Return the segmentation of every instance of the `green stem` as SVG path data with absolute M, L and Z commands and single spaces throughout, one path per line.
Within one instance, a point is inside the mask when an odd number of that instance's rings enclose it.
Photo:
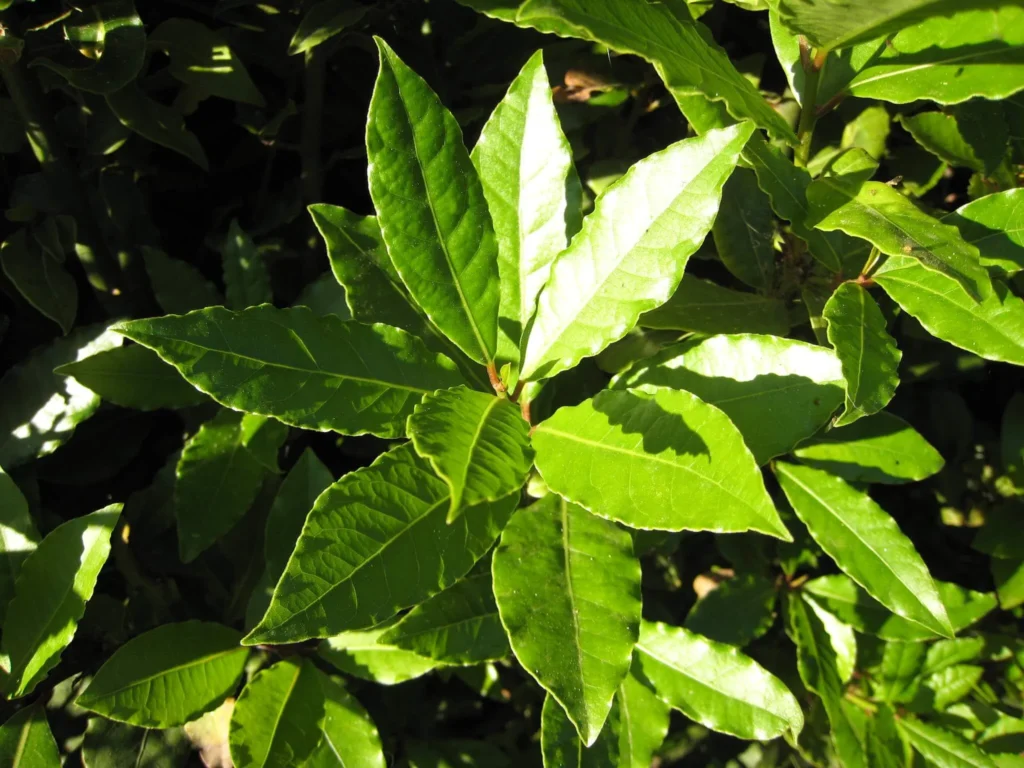
M 810 159 L 810 154 L 814 128 L 817 120 L 817 105 L 816 101 L 821 70 L 824 63 L 824 55 L 819 55 L 812 57 L 808 44 L 805 38 L 800 39 L 802 65 L 805 73 L 805 78 L 800 116 L 797 129 L 798 146 L 794 155 L 794 161 L 797 166 L 806 168 Z
M 877 267 L 881 254 L 880 250 L 876 247 L 873 247 L 866 262 L 860 273 L 861 278 L 868 278 L 873 270 Z

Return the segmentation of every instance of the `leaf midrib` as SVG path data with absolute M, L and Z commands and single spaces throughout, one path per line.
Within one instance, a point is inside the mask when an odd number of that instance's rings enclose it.
M 572 621 L 573 640 L 580 683 L 583 691 L 587 688 L 584 672 L 584 666 L 579 617 L 574 588 L 571 559 L 572 551 L 570 544 L 570 522 L 567 502 L 563 499 L 559 499 L 561 521 L 562 525 L 562 550 L 567 593 Z M 584 710 L 588 720 L 587 724 L 581 724 L 589 736 L 590 732 L 589 709 L 586 705 L 586 696 L 584 692 Z

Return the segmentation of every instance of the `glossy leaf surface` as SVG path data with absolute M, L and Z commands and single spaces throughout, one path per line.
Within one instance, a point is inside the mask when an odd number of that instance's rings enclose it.
M 570 149 L 556 114 L 542 52 L 538 51 L 528 61 L 486 123 L 471 156 L 480 178 L 497 237 L 500 281 L 498 357 L 518 364 L 521 338 L 536 309 L 537 296 L 547 281 L 553 260 L 567 246 L 570 226 L 578 224 L 579 191 Z
M 237 312 L 216 307 L 178 316 L 124 322 L 116 330 L 152 350 L 177 368 L 189 382 L 227 407 L 273 417 L 290 425 L 326 431 L 396 437 L 404 433 L 405 420 L 424 393 L 459 384 L 461 379 L 450 360 L 428 351 L 419 340 L 398 329 L 380 325 L 369 326 L 343 322 L 334 316 L 318 317 L 304 307 L 280 309 L 265 305 Z
M 466 507 L 506 497 L 523 486 L 532 464 L 532 452 L 529 442 L 529 426 L 513 403 L 502 397 L 458 387 L 453 389 L 441 390 L 426 396 L 408 419 L 407 432 L 417 453 L 428 460 L 438 475 L 450 488 L 449 523 Z
M 798 703 L 783 683 L 754 661 L 732 647 L 711 641 L 687 630 L 659 623 L 643 622 L 634 663 L 637 676 L 650 683 L 659 697 L 691 719 L 711 729 L 746 739 L 767 740 L 787 732 L 798 734 L 803 727 L 804 719 Z
M 777 463 L 775 467 L 777 477 L 792 506 L 815 540 L 843 571 L 860 584 L 877 600 L 901 617 L 914 621 L 941 635 L 952 636 L 953 632 L 947 613 L 925 564 L 911 542 L 900 530 L 894 520 L 865 494 L 850 486 L 844 481 L 814 468 L 791 464 Z
M 915 259 L 903 256 L 892 256 L 872 275 L 876 283 L 907 312 L 915 317 L 928 332 L 942 340 L 990 360 L 1024 365 L 1024 302 L 998 280 L 994 280 L 991 288 L 986 291 L 980 303 L 976 303 L 964 293 L 956 281 L 939 272 L 928 269 Z
M 78 705 L 108 718 L 149 728 L 165 728 L 184 724 L 215 708 L 233 691 L 248 656 L 248 650 L 239 646 L 240 634 L 222 625 L 195 621 L 164 625 L 138 636 L 117 650 L 99 670 L 86 691 L 77 701 Z
M 240 768 L 251 766 L 255 768 L 289 768 L 301 764 L 312 755 L 320 740 L 325 716 L 324 695 L 320 680 L 321 674 L 310 661 L 288 661 L 279 662 L 257 673 L 244 688 L 236 703 L 231 717 L 229 739 L 232 761 Z
M 246 644 L 283 643 L 333 635 L 345 630 L 370 627 L 456 583 L 492 545 L 518 501 L 518 494 L 468 510 L 450 525 L 446 521 L 450 503 L 450 490 L 435 474 L 427 461 L 418 457 L 408 443 L 384 453 L 372 465 L 344 476 L 317 499 L 262 622 L 244 639 Z
M 5 616 L 1 648 L 11 664 L 0 679 L 9 699 L 29 694 L 58 662 L 64 649 L 70 644 L 110 551 L 110 539 L 122 507 L 116 504 L 66 522 L 50 532 L 23 563 L 15 587 L 15 595 L 9 604 Z
M 671 346 L 623 374 L 615 385 L 635 388 L 666 387 L 688 391 L 724 412 L 736 427 L 759 464 L 788 451 L 796 444 L 818 431 L 843 400 L 844 381 L 840 362 L 831 350 L 799 341 L 772 336 L 743 334 L 715 336 L 701 341 Z
M 782 300 L 757 294 L 729 289 L 707 280 L 684 275 L 679 287 L 664 305 L 641 315 L 638 323 L 644 328 L 682 330 L 710 334 L 735 333 L 758 333 L 783 336 L 788 333 L 790 325 L 786 305 Z
M 803 463 L 831 473 L 851 482 L 871 482 L 895 484 L 921 480 L 939 472 L 944 465 L 944 459 L 930 443 L 906 422 L 884 411 L 847 426 L 823 431 L 795 449 L 792 453 Z
M 1012 189 L 986 196 L 968 203 L 943 218 L 944 223 L 951 224 L 958 228 L 964 240 L 979 249 L 982 264 L 989 267 L 996 267 L 1008 275 L 1024 269 L 1024 190 Z
M 899 383 L 898 368 L 902 355 L 886 328 L 886 320 L 877 304 L 864 287 L 854 282 L 844 282 L 838 287 L 824 307 L 823 316 L 828 323 L 828 338 L 840 360 L 846 382 L 846 404 L 844 412 L 836 419 L 835 426 L 840 427 L 883 409 L 892 398 Z
M 8 603 L 15 593 L 15 584 L 23 562 L 37 547 L 41 538 L 30 513 L 27 501 L 11 477 L 0 466 L 0 615 L 4 612 Z
M 768 497 L 760 471 L 735 427 L 723 413 L 688 392 L 655 387 L 648 391 L 635 390 L 605 391 L 577 406 L 565 407 L 534 428 L 533 437 L 537 468 L 551 489 L 597 514 L 636 528 L 669 530 L 754 531 L 784 539 L 790 538 Z
M 112 348 L 78 361 L 58 366 L 54 372 L 64 376 L 70 376 L 105 400 L 123 407 L 145 410 L 164 408 L 184 408 L 210 401 L 207 397 L 188 382 L 170 365 L 164 362 L 155 352 L 141 345 L 132 345 Z
M 636 323 L 641 314 L 666 302 L 678 287 L 688 258 L 695 252 L 710 229 L 718 209 L 722 188 L 755 127 L 748 122 L 679 142 L 636 163 L 626 174 L 600 196 L 578 235 L 552 266 L 550 280 L 539 295 L 537 313 L 530 329 L 523 355 L 522 376 L 527 379 L 545 378 L 572 367 L 625 335 Z
M 631 537 L 621 528 L 551 494 L 514 515 L 504 531 L 492 563 L 495 601 L 513 651 L 523 668 L 543 686 L 565 710 L 585 745 L 592 746 L 599 735 L 613 703 L 614 694 L 628 672 L 640 625 L 640 565 L 633 554 Z
M 504 628 L 500 621 L 493 593 L 491 574 L 486 573 L 467 577 L 415 607 L 380 636 L 382 644 L 404 649 L 443 664 L 476 664 L 506 658 L 510 651 Z
M 917 751 L 930 763 L 940 768 L 995 768 L 996 765 L 989 756 L 975 745 L 961 737 L 936 725 L 924 722 L 913 717 L 907 717 L 898 720 L 898 727 Z
M 393 620 L 371 629 L 339 633 L 323 642 L 319 649 L 319 656 L 338 669 L 350 675 L 384 685 L 394 685 L 422 676 L 439 666 L 438 662 L 414 652 L 379 642 L 382 635 L 390 630 L 398 622 Z
M 487 203 L 457 122 L 422 78 L 401 61 L 386 43 L 378 39 L 380 69 L 371 101 L 367 129 L 370 190 L 379 218 L 382 234 L 393 263 L 412 296 L 431 320 L 471 358 L 483 364 L 493 361 L 496 352 L 499 302 L 498 251 Z
M 385 768 L 386 762 L 377 728 L 367 712 L 352 695 L 333 679 L 320 675 L 324 698 L 324 717 L 320 741 L 311 756 L 303 765 L 309 768 L 347 768 L 352 765 L 361 768 Z

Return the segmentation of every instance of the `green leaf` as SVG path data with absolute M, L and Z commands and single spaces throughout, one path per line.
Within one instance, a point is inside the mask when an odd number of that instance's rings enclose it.
M 209 165 L 203 148 L 195 134 L 186 129 L 181 113 L 173 107 L 169 107 L 148 97 L 135 83 L 131 83 L 118 90 L 106 94 L 107 105 L 124 126 L 148 140 L 179 153 L 190 159 L 205 171 L 209 171 Z
M 641 315 L 638 323 L 644 328 L 682 330 L 709 334 L 732 333 L 761 333 L 781 336 L 788 333 L 790 326 L 786 303 L 777 298 L 729 289 L 712 282 L 684 274 L 679 287 L 664 305 Z
M 567 246 L 567 227 L 573 212 L 567 200 L 570 184 L 580 185 L 572 163 L 572 154 L 555 111 L 542 51 L 537 51 L 525 65 L 484 126 L 470 157 L 477 169 L 494 226 L 497 241 L 500 284 L 498 358 L 518 364 L 522 337 L 536 309 L 538 296 L 548 279 L 554 259 Z
M 325 699 L 320 680 L 321 674 L 310 660 L 295 661 L 285 660 L 259 672 L 249 681 L 238 698 L 231 717 L 229 736 L 231 758 L 236 766 L 259 768 L 290 768 L 301 764 L 314 753 L 321 738 L 325 717 Z
M 448 522 L 452 522 L 463 509 L 482 502 L 496 501 L 521 488 L 532 466 L 532 452 L 529 439 L 529 426 L 515 405 L 507 399 L 461 387 L 441 390 L 426 396 L 408 419 L 407 432 L 418 454 L 428 460 L 440 478 L 447 483 L 451 491 Z
M 176 768 L 185 764 L 189 757 L 191 745 L 183 729 L 176 728 L 157 731 L 131 726 L 97 717 L 89 719 L 82 746 L 82 768 L 122 768 L 129 765 L 138 768 Z
M 826 430 L 800 445 L 793 453 L 801 462 L 852 482 L 895 484 L 922 480 L 939 472 L 945 464 L 942 456 L 910 425 L 889 413 L 881 412 L 841 428 Z
M 635 325 L 641 314 L 666 302 L 678 287 L 687 261 L 703 241 L 714 220 L 723 185 L 735 166 L 740 152 L 755 128 L 747 122 L 677 143 L 640 161 L 596 200 L 594 212 L 585 219 L 581 231 L 553 264 L 550 279 L 539 296 L 537 313 L 530 328 L 524 351 L 522 377 L 532 380 L 549 377 L 575 366 L 583 357 L 592 356 L 625 335 Z
M 707 28 L 693 20 L 689 11 L 661 3 L 622 3 L 617 0 L 526 0 L 517 12 L 508 8 L 508 3 L 497 4 L 490 0 L 459 0 L 464 4 L 492 16 L 563 37 L 577 37 L 603 44 L 618 52 L 638 55 L 651 62 L 678 102 L 696 93 L 723 104 L 736 120 L 750 119 L 776 137 L 792 141 L 795 137 L 785 120 L 767 104 L 752 84 L 737 71 L 725 52 L 716 44 Z
M 688 391 L 724 412 L 740 432 L 759 465 L 789 451 L 802 440 L 816 433 L 843 401 L 844 382 L 840 362 L 832 350 L 803 342 L 771 336 L 741 334 L 715 336 L 695 342 L 673 345 L 624 373 L 615 383 L 616 387 L 650 388 L 665 387 Z
M 978 249 L 964 241 L 955 227 L 942 223 L 918 209 L 909 199 L 885 183 L 850 181 L 843 177 L 826 177 L 813 182 L 807 191 L 813 226 L 827 231 L 839 230 L 868 241 L 886 255 L 904 258 L 913 258 L 929 270 L 956 281 L 970 297 L 980 300 L 988 289 L 988 278 L 979 263 Z
M 225 698 L 233 693 L 248 656 L 248 650 L 239 646 L 240 633 L 223 625 L 196 621 L 159 626 L 136 637 L 116 650 L 98 671 L 86 690 L 77 700 L 77 705 L 111 719 L 149 728 L 165 728 L 182 725 L 217 707 Z
M 708 530 L 716 532 L 738 532 L 752 530 L 786 540 L 791 540 L 765 489 L 761 473 L 735 427 L 723 413 L 688 392 L 655 387 L 646 390 L 605 391 L 579 405 L 563 408 L 533 429 L 537 468 L 551 489 L 592 512 L 635 528 L 669 530 Z
M 182 18 L 171 18 L 161 23 L 149 36 L 150 46 L 160 49 L 170 57 L 169 71 L 171 76 L 188 86 L 198 88 L 203 93 L 260 107 L 265 107 L 265 101 L 225 37 L 196 21 Z
M 37 547 L 41 539 L 35 524 L 30 514 L 28 503 L 11 477 L 0 466 L 0 616 L 3 615 L 9 602 L 15 594 L 15 584 L 23 562 Z
M 269 417 L 251 414 L 244 414 L 241 423 L 240 439 L 242 444 L 254 459 L 267 469 L 276 474 L 280 474 L 281 470 L 279 466 L 278 457 L 281 448 L 288 436 L 289 432 L 287 425 Z
M 832 730 L 831 736 L 842 765 L 846 768 L 868 768 L 867 757 L 854 725 L 850 721 L 842 705 L 845 686 L 839 671 L 838 656 L 823 622 L 812 606 L 805 602 L 798 592 L 787 592 L 786 597 L 786 612 L 790 634 L 797 648 L 797 657 L 800 676 L 806 686 L 820 697 Z
M 225 300 L 214 285 L 204 278 L 196 268 L 184 261 L 171 258 L 161 251 L 144 246 L 142 250 L 147 273 L 155 295 L 157 302 L 164 311 L 170 314 L 184 314 L 193 310 L 223 304 Z
M 527 509 L 517 512 L 506 527 L 493 559 L 494 597 L 512 649 L 523 668 L 564 707 L 586 747 L 593 745 L 606 721 L 616 691 L 628 672 L 641 616 L 640 569 L 628 532 L 550 494 Z
M 881 411 L 891 400 L 899 384 L 898 369 L 902 354 L 886 329 L 886 319 L 872 297 L 862 285 L 850 281 L 840 284 L 824 307 L 823 316 L 828 322 L 828 338 L 841 362 L 846 383 L 846 403 L 844 412 L 836 419 L 835 426 L 842 427 L 861 418 Z
M 749 572 L 724 581 L 697 601 L 686 617 L 684 624 L 686 629 L 718 642 L 739 647 L 745 646 L 768 631 L 775 619 L 776 588 L 774 582 L 764 577 Z
M 975 536 L 972 545 L 974 549 L 996 558 L 1017 560 L 1024 559 L 1024 528 L 1021 524 L 1024 519 L 1024 506 L 1013 501 L 1004 501 L 987 508 L 985 514 L 985 523 Z
M 906 768 L 906 751 L 903 740 L 897 728 L 896 720 L 892 709 L 882 703 L 873 717 L 868 719 L 865 739 L 869 768 Z
M 452 362 L 426 350 L 421 341 L 394 327 L 345 323 L 332 316 L 318 317 L 304 307 L 280 309 L 264 305 L 237 312 L 217 307 L 187 314 L 119 323 L 115 330 L 156 351 L 163 359 L 176 367 L 189 382 L 225 406 L 272 417 L 292 426 L 354 434 L 370 433 L 389 438 L 404 435 L 405 421 L 424 394 L 461 383 Z
M 51 453 L 70 439 L 77 425 L 91 417 L 100 405 L 100 397 L 72 378 L 60 376 L 52 372 L 57 367 L 121 345 L 122 339 L 102 324 L 77 329 L 69 335 L 33 352 L 19 363 L 9 368 L 0 380 L 0 435 L 0 465 L 10 469 L 31 459 Z
M 424 80 L 400 60 L 387 44 L 377 38 L 380 55 L 380 67 L 369 110 L 367 129 L 370 189 L 390 258 L 416 302 L 433 322 L 472 359 L 484 364 L 493 363 L 497 341 L 499 292 L 497 244 L 483 191 L 456 121 Z
M 1006 610 L 1011 610 L 1024 603 L 1024 559 L 1005 559 L 993 558 L 990 562 L 990 568 L 994 583 L 995 590 L 999 600 L 1000 607 Z
M 910 742 L 916 751 L 937 768 L 995 768 L 995 763 L 983 752 L 978 747 L 955 734 L 936 726 L 908 716 L 897 720 L 898 728 Z
M 0 759 L 11 768 L 59 768 L 61 764 L 58 748 L 47 721 L 43 701 L 16 711 L 0 728 Z
M 641 624 L 641 632 L 634 659 L 634 671 L 641 680 L 650 683 L 659 697 L 687 717 L 708 728 L 744 739 L 766 741 L 787 732 L 797 735 L 803 727 L 804 719 L 798 702 L 782 682 L 749 657 L 729 646 L 706 639 L 685 629 L 646 621 Z
M 324 696 L 324 717 L 320 741 L 310 758 L 303 764 L 303 768 L 345 768 L 352 765 L 361 768 L 385 768 L 386 763 L 377 729 L 367 712 L 353 696 L 331 678 L 321 674 L 320 681 Z
M 470 509 L 451 524 L 445 523 L 450 506 L 450 492 L 446 484 L 436 477 L 428 462 L 416 455 L 409 443 L 382 454 L 372 465 L 344 476 L 317 499 L 262 622 L 243 640 L 246 645 L 288 643 L 376 625 L 402 609 L 417 604 L 454 584 L 490 549 L 518 501 L 519 493 Z
M 239 522 L 256 498 L 267 470 L 242 444 L 243 414 L 222 409 L 214 418 L 202 426 L 186 443 L 177 465 L 174 493 L 174 508 L 177 522 L 180 559 L 185 563 L 190 563 Z
M 398 622 L 380 636 L 382 644 L 404 649 L 443 664 L 467 665 L 500 660 L 509 655 L 509 644 L 499 617 L 493 593 L 491 574 L 485 573 L 462 579 L 447 589 L 415 607 Z
M 914 25 L 932 16 L 945 16 L 970 8 L 993 8 L 1008 4 L 1008 0 L 889 0 L 885 3 L 878 3 L 873 0 L 782 0 L 779 7 L 783 21 L 796 32 L 806 36 L 815 47 L 822 50 L 837 50 L 857 43 L 875 39 Z
M 296 55 L 308 51 L 332 38 L 361 20 L 369 10 L 368 6 L 360 5 L 352 0 L 323 0 L 312 5 L 301 20 L 289 44 L 288 55 Z
M 611 711 L 608 722 L 592 745 L 586 745 L 578 736 L 573 723 L 555 697 L 549 693 L 545 698 L 541 713 L 541 750 L 544 768 L 618 768 L 620 759 L 616 737 L 617 713 L 615 709 Z
M 64 376 L 70 376 L 102 398 L 119 406 L 147 411 L 164 408 L 185 408 L 209 402 L 208 397 L 188 383 L 174 368 L 166 363 L 153 351 L 140 345 L 131 345 L 106 350 L 78 361 L 62 365 L 54 369 L 54 373 Z
M 72 22 L 64 25 L 65 40 L 100 53 L 90 65 L 69 67 L 45 57 L 34 58 L 29 66 L 42 66 L 55 72 L 68 81 L 74 88 L 92 93 L 109 94 L 131 83 L 142 69 L 146 51 L 146 36 L 142 21 L 136 11 L 132 0 L 107 0 L 92 6 L 72 17 Z
M 791 222 L 792 231 L 807 243 L 812 256 L 833 273 L 853 273 L 854 269 L 858 272 L 868 255 L 870 248 L 867 244 L 840 232 L 822 232 L 805 224 L 810 211 L 806 193 L 812 181 L 810 174 L 804 168 L 798 168 L 776 147 L 769 144 L 760 135 L 755 135 L 747 145 L 742 158 L 754 169 L 759 186 L 768 194 L 774 211 L 782 218 Z
M 630 672 L 620 686 L 616 696 L 616 706 L 619 716 L 619 760 L 617 768 L 650 768 L 654 754 L 661 746 L 669 730 L 670 707 L 657 696 L 653 690 Z
M 346 321 L 353 319 L 346 301 L 346 290 L 336 279 L 332 272 L 327 271 L 307 284 L 293 303 L 293 306 L 305 306 L 311 309 L 315 314 L 322 315 L 333 314 Z
M 956 281 L 941 273 L 928 269 L 911 257 L 891 255 L 871 277 L 905 311 L 916 318 L 929 333 L 955 346 L 990 360 L 1024 365 L 1024 302 L 998 280 L 993 280 L 992 287 L 987 289 L 980 304 L 971 300 Z
M 274 587 L 284 572 L 288 560 L 300 535 L 306 518 L 320 494 L 334 482 L 333 475 L 312 450 L 307 447 L 287 475 L 278 490 L 267 517 L 264 539 L 264 570 L 260 581 L 253 591 L 246 614 L 246 626 L 250 628 L 256 625 L 269 606 Z
M 889 38 L 879 38 L 852 49 L 845 66 L 836 67 L 849 78 L 848 92 L 855 97 L 901 103 L 914 102 L 924 97 L 941 104 L 956 104 L 978 96 L 997 101 L 1013 94 L 1024 86 L 1024 8 L 1000 3 L 1003 7 L 984 10 L 965 10 L 951 15 L 934 17 L 904 29 Z
M 721 205 L 712 229 L 714 243 L 720 259 L 734 276 L 751 287 L 770 292 L 775 286 L 776 273 L 775 246 L 776 225 L 769 198 L 759 186 L 757 176 L 750 170 L 741 168 L 736 170 L 724 185 Z
M 329 663 L 345 673 L 383 685 L 394 685 L 422 676 L 439 666 L 438 662 L 401 648 L 380 643 L 380 638 L 398 622 L 392 620 L 368 630 L 344 632 L 327 639 L 319 648 L 319 655 Z
M 886 640 L 901 641 L 921 641 L 935 639 L 935 633 L 916 623 L 896 615 L 874 599 L 849 577 L 841 574 L 820 577 L 806 583 L 804 588 L 813 595 L 815 600 L 845 623 L 862 632 L 872 634 Z M 936 586 L 954 632 L 959 632 L 976 622 L 997 607 L 997 601 L 993 595 L 970 591 L 952 583 L 937 581 Z
M 20 228 L 0 246 L 0 264 L 4 273 L 21 295 L 41 313 L 58 324 L 64 334 L 69 333 L 74 323 L 78 306 L 78 296 L 76 283 L 62 263 L 53 258 L 27 237 L 26 230 Z
M 269 276 L 263 256 L 250 237 L 239 225 L 236 219 L 232 219 L 221 250 L 224 280 L 228 307 L 235 310 L 243 310 L 248 307 L 266 303 L 272 303 L 273 299 Z
M 897 118 L 904 127 L 922 147 L 950 165 L 968 167 L 979 172 L 992 173 L 1003 159 L 1008 141 L 1007 127 L 1002 115 L 1001 105 L 987 102 L 972 102 L 968 104 L 952 107 L 948 112 L 930 111 L 922 112 L 912 115 L 902 115 Z
M 983 667 L 972 665 L 954 665 L 932 674 L 923 680 L 918 696 L 911 704 L 917 708 L 918 700 L 921 699 L 920 710 L 927 712 L 944 710 L 966 696 L 976 687 L 984 672 Z
M 29 694 L 58 662 L 64 649 L 71 642 L 110 550 L 110 538 L 121 511 L 121 504 L 115 504 L 61 524 L 47 535 L 35 550 L 24 561 L 15 586 L 16 592 L 7 609 L 0 648 L 9 659 L 9 669 L 2 675 L 3 687 L 10 699 Z
M 982 266 L 998 268 L 1008 276 L 1024 269 L 1024 189 L 1011 189 L 974 200 L 944 217 L 943 222 L 957 227 L 965 241 L 979 248 Z
M 815 540 L 846 574 L 862 586 L 877 600 L 899 616 L 918 623 L 939 635 L 953 636 L 953 628 L 928 569 L 913 545 L 890 516 L 865 494 L 848 485 L 845 481 L 814 468 L 777 462 L 775 472 L 780 484 L 798 517 L 802 520 Z
M 981 660 L 986 649 L 986 638 L 978 636 L 936 641 L 928 646 L 922 674 L 932 674 L 965 662 Z

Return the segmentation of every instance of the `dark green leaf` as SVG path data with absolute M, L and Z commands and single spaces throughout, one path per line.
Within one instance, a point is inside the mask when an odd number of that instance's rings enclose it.
M 78 361 L 58 366 L 53 372 L 65 376 L 71 376 L 105 400 L 124 407 L 145 410 L 165 408 L 184 408 L 209 402 L 208 397 L 187 382 L 174 367 L 166 363 L 153 351 L 140 345 L 129 345 L 106 350 Z
M 75 282 L 62 263 L 51 257 L 28 238 L 24 229 L 20 229 L 4 242 L 0 250 L 0 263 L 4 273 L 26 300 L 41 313 L 58 324 L 65 334 L 69 333 L 74 323 L 78 305 L 78 294 Z
M 417 457 L 409 443 L 381 455 L 372 465 L 344 476 L 317 499 L 262 622 L 245 638 L 245 644 L 288 643 L 373 626 L 451 586 L 492 546 L 518 500 L 519 493 L 469 510 L 450 525 L 446 524 L 451 494 L 446 484 L 436 477 L 427 460 Z
M 386 763 L 377 729 L 366 710 L 341 685 L 331 678 L 321 675 L 320 680 L 324 696 L 324 717 L 320 742 L 309 759 L 303 764 L 303 768 L 346 768 L 351 765 L 360 768 L 385 768 Z
M 58 747 L 48 724 L 43 703 L 38 703 L 21 709 L 9 718 L 0 728 L 0 757 L 9 768 L 60 768 L 61 764 Z
M 132 83 L 106 95 L 107 104 L 120 122 L 129 129 L 148 140 L 179 153 L 190 159 L 206 172 L 210 169 L 204 150 L 197 137 L 186 129 L 181 115 L 175 108 L 164 105 L 150 98 L 140 90 L 136 84 Z
M 226 297 L 229 308 L 237 310 L 273 301 L 269 275 L 262 254 L 245 231 L 241 229 L 237 221 L 233 218 L 221 250 Z
M 783 336 L 789 332 L 790 324 L 786 303 L 779 299 L 725 288 L 712 282 L 684 274 L 678 289 L 664 305 L 641 315 L 638 323 L 645 328 L 681 330 L 710 334 L 735 333 L 759 333 Z
M 224 299 L 214 285 L 207 280 L 203 276 L 195 267 L 179 259 L 173 259 L 157 249 L 143 247 L 143 254 L 147 273 L 158 303 L 163 310 L 170 314 L 184 314 L 190 311 L 224 303 Z
M 111 719 L 149 728 L 165 728 L 184 724 L 217 707 L 225 698 L 233 693 L 248 656 L 248 650 L 239 646 L 240 633 L 222 625 L 195 621 L 164 625 L 140 635 L 118 649 L 101 667 L 85 692 L 77 700 L 77 705 Z
M 749 169 L 737 169 L 725 184 L 722 194 L 722 202 L 712 230 L 714 241 L 719 257 L 732 274 L 745 283 L 757 289 L 769 291 L 774 288 L 776 279 L 775 222 L 769 198 L 759 186 L 757 176 Z
M 35 524 L 29 512 L 28 503 L 17 486 L 8 474 L 0 467 L 0 616 L 4 613 L 9 602 L 15 593 L 15 584 L 23 562 L 37 547 L 41 539 Z
M 159 731 L 141 728 L 96 717 L 89 720 L 82 747 L 82 768 L 123 768 L 128 765 L 137 768 L 178 768 L 187 761 L 191 746 L 184 731 L 178 727 Z
M 318 317 L 304 307 L 278 309 L 264 305 L 237 312 L 214 308 L 177 316 L 119 323 L 117 331 L 154 350 L 199 389 L 229 407 L 273 417 L 293 426 L 355 434 L 369 433 L 387 437 L 404 435 L 405 420 L 424 394 L 461 383 L 453 364 L 441 355 L 429 353 L 419 340 L 394 327 L 345 323 L 332 316 Z M 365 361 L 374 360 L 372 369 Z
M 775 619 L 776 587 L 772 581 L 764 577 L 748 573 L 726 580 L 698 600 L 687 616 L 683 626 L 714 641 L 740 647 L 745 646 L 768 631 Z
M 620 727 L 617 711 L 613 708 L 609 716 L 609 721 L 592 745 L 586 745 L 579 737 L 573 723 L 555 697 L 549 693 L 545 698 L 541 713 L 541 750 L 544 768 L 618 768 L 620 759 L 615 731 Z
M 350 0 L 321 0 L 310 7 L 300 22 L 289 44 L 288 51 L 289 55 L 304 53 L 325 42 L 361 20 L 368 10 L 368 6 L 358 4 Z
M 928 111 L 898 118 L 903 126 L 923 148 L 953 166 L 964 166 L 979 172 L 993 173 L 1005 155 L 1008 139 L 1007 126 L 1002 116 L 1001 105 L 985 102 L 972 102 L 951 108 L 948 112 Z
M 1013 189 L 984 197 L 969 203 L 943 218 L 943 222 L 957 226 L 964 240 L 979 249 L 983 266 L 996 267 L 1009 275 L 1024 269 L 1024 189 Z

